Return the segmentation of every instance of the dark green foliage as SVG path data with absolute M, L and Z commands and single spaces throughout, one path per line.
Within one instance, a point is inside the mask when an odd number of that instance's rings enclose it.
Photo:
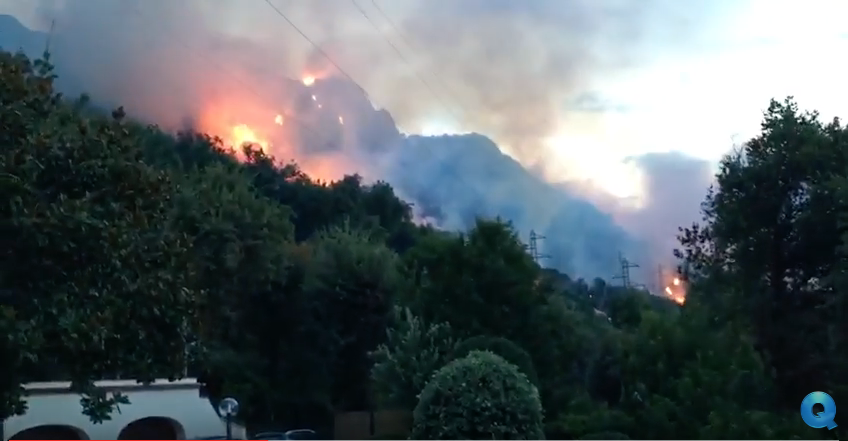
M 476 440 L 499 439 L 531 440 L 544 438 L 542 427 L 543 412 L 537 389 L 518 368 L 492 352 L 472 351 L 468 356 L 451 362 L 439 370 L 425 387 L 421 394 L 420 400 L 414 411 L 414 419 L 411 439 L 465 439 Z
M 518 367 L 521 372 L 526 375 L 532 384 L 539 386 L 538 377 L 532 360 L 527 352 L 513 342 L 502 337 L 476 336 L 466 339 L 458 344 L 452 355 L 453 360 L 463 358 L 473 351 L 489 351 L 504 358 L 506 361 Z
M 173 227 L 172 200 L 179 190 L 168 173 L 143 163 L 138 141 L 129 134 L 121 108 L 109 119 L 83 120 L 52 91 L 52 69 L 45 59 L 32 63 L 23 56 L 0 52 L 0 200 L 0 213 L 0 334 L 5 336 L 2 353 L 4 381 L 10 382 L 1 393 L 0 419 L 22 411 L 18 386 L 27 380 L 70 379 L 82 394 L 85 411 L 95 421 L 105 420 L 116 401 L 92 388 L 91 381 L 119 374 L 144 381 L 181 375 L 185 361 L 183 349 L 187 333 L 195 329 L 199 298 L 192 284 L 193 270 L 190 264 L 189 240 Z
M 385 339 L 389 317 L 395 294 L 404 286 L 399 271 L 399 261 L 394 253 L 367 234 L 341 226 L 319 234 L 311 245 L 312 254 L 304 278 L 303 289 L 306 295 L 321 304 L 323 317 L 330 325 L 336 340 L 335 362 L 332 371 L 332 401 L 337 409 L 352 410 L 366 409 L 370 402 L 369 381 L 372 363 L 369 356 Z
M 499 220 L 479 220 L 474 228 L 465 235 L 432 235 L 423 240 L 408 253 L 407 260 L 421 286 L 416 308 L 426 320 L 449 323 L 463 336 L 482 335 L 502 336 L 518 341 L 515 337 L 529 329 L 521 318 L 530 316 L 535 308 L 544 303 L 544 299 L 534 289 L 539 273 L 539 268 L 527 253 L 523 244 L 510 224 Z
M 387 341 L 379 346 L 372 354 L 373 364 L 371 375 L 373 391 L 380 407 L 395 410 L 412 410 L 418 402 L 418 395 L 435 372 L 447 363 L 456 345 L 451 327 L 445 323 L 427 324 L 417 317 L 407 308 L 395 307 L 391 323 L 387 331 Z
M 50 63 L 0 51 L 0 303 L 0 419 L 25 412 L 22 383 L 44 379 L 71 380 L 87 416 L 100 422 L 127 399 L 106 394 L 92 380 L 119 376 L 146 380 L 197 374 L 214 401 L 231 394 L 243 404 L 239 417 L 253 429 L 310 427 L 328 438 L 335 411 L 417 407 L 416 438 L 541 438 L 541 397 L 548 439 L 800 439 L 844 436 L 842 426 L 831 432 L 808 429 L 798 417 L 798 403 L 809 391 L 824 390 L 841 403 L 848 392 L 848 300 L 848 131 L 838 120 L 823 123 L 815 113 L 802 113 L 791 100 L 770 103 L 760 134 L 724 159 L 704 206 L 704 221 L 681 231 L 681 265 L 688 292 L 685 307 L 645 292 L 577 278 L 537 266 L 508 221 L 480 219 L 468 232 L 450 233 L 412 224 L 410 208 L 386 183 L 365 184 L 357 175 L 326 183 L 314 181 L 294 164 L 282 164 L 249 145 L 238 158 L 219 139 L 193 132 L 173 134 L 126 119 L 119 108 L 111 116 L 79 100 L 64 99 L 54 91 Z

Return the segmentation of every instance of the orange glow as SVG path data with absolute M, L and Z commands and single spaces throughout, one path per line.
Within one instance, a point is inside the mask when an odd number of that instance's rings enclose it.
M 311 66 L 307 71 L 303 72 L 301 76 L 301 80 L 302 84 L 308 87 L 314 85 L 316 81 L 327 78 L 331 76 L 333 72 L 333 66 L 328 64 L 323 66 Z
M 662 270 L 660 276 L 665 286 L 663 290 L 665 295 L 670 299 L 680 305 L 684 305 L 686 298 L 686 287 L 682 280 L 673 273 L 669 273 Z
M 346 173 L 351 173 L 358 169 L 355 159 L 344 152 L 335 152 L 302 154 L 298 152 L 309 151 L 294 143 L 300 142 L 315 143 L 327 142 L 324 138 L 317 136 L 300 137 L 303 128 L 293 112 L 297 94 L 286 91 L 268 91 L 267 95 L 241 93 L 238 88 L 222 89 L 220 93 L 203 96 L 195 115 L 195 129 L 200 132 L 219 137 L 225 147 L 233 148 L 237 157 L 243 160 L 241 151 L 244 144 L 251 144 L 282 163 L 294 161 L 310 178 L 327 182 L 339 179 Z M 303 77 L 306 83 L 320 79 L 319 73 L 311 72 Z M 295 85 L 301 92 L 303 86 Z M 331 100 L 324 103 L 331 107 Z M 343 124 L 343 119 L 339 116 L 339 123 Z
M 265 152 L 269 152 L 270 143 L 268 140 L 260 138 L 255 132 L 255 131 L 245 124 L 239 124 L 231 128 L 230 138 L 227 142 L 237 149 L 247 144 L 251 144 L 259 146 Z
M 338 119 L 339 123 L 343 125 L 344 125 L 344 120 L 342 116 L 339 116 Z

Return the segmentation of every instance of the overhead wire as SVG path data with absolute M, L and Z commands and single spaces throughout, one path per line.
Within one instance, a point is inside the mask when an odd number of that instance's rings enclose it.
M 446 104 L 442 98 L 425 79 L 421 76 L 419 72 L 409 61 L 395 44 L 389 39 L 375 22 L 371 18 L 356 0 L 351 0 L 351 2 L 360 13 L 377 32 L 383 39 L 393 50 L 399 58 L 403 61 L 416 77 L 448 112 L 453 115 L 457 122 L 462 122 L 460 117 Z
M 257 97 L 261 101 L 266 99 L 265 95 L 261 94 L 245 81 L 228 69 L 224 63 L 221 63 L 210 57 L 205 56 L 199 51 L 195 50 L 183 41 L 179 39 L 173 39 L 172 42 L 176 42 L 182 46 L 192 55 L 203 61 L 207 62 L 215 67 L 221 72 L 228 76 L 233 80 L 243 86 L 245 90 Z M 315 139 L 323 146 L 330 145 L 333 141 L 325 138 L 317 131 L 309 125 L 309 122 L 284 110 L 280 110 L 279 113 L 284 119 L 284 121 L 293 121 L 312 135 L 316 137 Z M 138 16 L 144 15 L 138 6 L 132 4 L 131 9 L 134 14 Z M 237 148 L 242 146 L 231 146 Z
M 411 42 L 411 39 L 407 37 L 376 1 L 377 0 L 370 0 L 370 2 L 379 15 L 386 21 L 394 32 L 409 49 L 413 51 L 418 51 L 417 46 Z M 461 100 L 458 99 L 455 92 L 450 87 L 437 70 L 431 70 L 430 73 L 440 84 L 453 101 L 458 103 L 460 107 L 464 107 Z
M 293 28 L 309 43 L 342 74 L 364 93 L 367 97 L 367 91 L 343 68 L 325 51 L 289 18 L 283 11 L 278 8 L 269 0 L 263 0 L 288 24 Z M 467 180 L 453 167 L 450 166 L 445 169 L 455 176 L 459 182 L 468 184 Z
M 344 69 L 322 48 L 316 43 L 284 13 L 270 0 L 264 0 L 271 8 L 310 44 L 343 75 L 364 93 L 365 89 L 361 87 L 357 81 Z
M 356 0 L 350 0 L 358 10 L 383 38 L 386 42 L 395 52 L 398 56 L 415 74 L 418 78 L 437 99 L 443 106 L 447 107 L 431 85 L 423 78 L 418 70 L 414 68 L 398 47 L 391 41 L 374 21 L 370 17 Z M 386 21 L 394 32 L 407 47 L 413 52 L 421 52 L 417 48 L 388 15 L 379 5 L 375 0 L 369 0 L 373 7 L 385 22 Z M 468 112 L 461 100 L 457 98 L 456 94 L 448 85 L 438 71 L 434 70 L 430 70 L 430 74 L 439 82 L 442 88 L 448 96 L 460 109 L 463 115 L 467 117 Z M 464 177 L 460 175 L 454 167 L 448 166 L 447 169 L 452 174 L 461 180 L 467 182 Z M 465 122 L 466 118 L 458 117 L 449 107 L 449 112 L 458 120 Z M 489 107 L 489 111 L 493 110 Z

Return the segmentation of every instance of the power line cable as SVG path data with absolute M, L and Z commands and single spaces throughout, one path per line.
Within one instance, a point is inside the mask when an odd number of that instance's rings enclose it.
M 459 122 L 461 119 L 443 100 L 439 94 L 437 94 L 430 84 L 420 74 L 417 69 L 415 69 L 399 48 L 392 42 L 372 19 L 356 0 L 351 0 L 351 2 L 360 13 L 378 33 L 383 39 L 394 51 L 413 73 L 416 77 L 428 90 L 445 109 Z
M 375 0 L 369 0 L 375 9 L 390 26 L 407 47 L 413 51 L 417 51 L 416 47 L 388 15 L 379 5 Z M 447 84 L 437 70 L 431 70 L 430 73 L 438 81 L 449 96 L 463 108 L 461 100 L 457 99 L 456 95 Z
M 302 30 L 298 27 L 278 8 L 269 0 L 263 0 L 272 7 L 272 9 L 301 35 L 305 39 L 324 57 L 364 93 L 367 98 L 368 95 L 364 88 L 360 85 L 325 51 L 317 44 Z M 452 167 L 445 168 L 456 178 L 458 182 L 467 185 L 468 183 L 464 176 L 461 175 Z M 432 151 L 429 156 L 433 156 Z
M 217 67 L 219 71 L 229 76 L 233 80 L 242 85 L 244 89 L 251 93 L 262 101 L 267 97 L 256 90 L 248 83 L 244 81 L 226 67 L 226 65 L 204 55 L 199 51 L 194 50 L 187 44 L 179 39 L 174 39 L 177 43 L 184 47 L 190 54 Z M 321 135 L 304 120 L 283 110 L 278 113 L 287 121 L 291 120 L 315 136 L 319 144 L 326 146 L 331 144 L 333 140 L 328 140 Z M 137 6 L 134 5 L 130 7 L 134 13 L 139 16 L 143 14 Z M 232 146 L 239 149 L 242 146 Z
M 350 81 L 364 92 L 366 92 L 353 77 L 337 63 L 333 59 L 333 58 L 316 43 L 302 30 L 296 25 L 270 0 L 264 0 L 271 8 L 305 39 L 325 58 L 341 73 Z

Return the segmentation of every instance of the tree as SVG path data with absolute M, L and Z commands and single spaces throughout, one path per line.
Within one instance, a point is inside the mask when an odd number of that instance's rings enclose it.
M 500 356 L 517 367 L 522 373 L 526 375 L 529 381 L 536 386 L 538 386 L 538 377 L 530 355 L 522 348 L 510 340 L 500 337 L 477 336 L 466 339 L 458 344 L 452 355 L 452 359 L 458 359 L 463 358 L 473 351 L 489 351 Z
M 183 180 L 182 192 L 176 200 L 176 218 L 181 229 L 191 238 L 195 268 L 200 276 L 200 287 L 206 293 L 199 338 L 206 350 L 203 379 L 213 398 L 219 398 L 224 394 L 232 395 L 244 404 L 239 417 L 250 423 L 275 421 L 286 417 L 280 413 L 294 402 L 329 400 L 327 365 L 331 356 L 329 349 L 320 350 L 332 341 L 332 333 L 321 330 L 315 305 L 300 290 L 297 264 L 294 260 L 293 228 L 289 220 L 290 211 L 256 193 L 241 170 L 230 165 L 219 164 L 191 172 Z M 291 353 L 302 354 L 293 359 Z
M 838 399 L 848 388 L 841 375 L 848 366 L 848 302 L 843 294 L 848 288 L 848 132 L 838 120 L 824 124 L 815 113 L 801 113 L 792 100 L 770 103 L 760 134 L 723 160 L 715 184 L 704 203 L 704 221 L 682 231 L 681 269 L 689 290 L 684 307 L 659 297 L 538 268 L 508 221 L 479 219 L 469 232 L 454 233 L 413 225 L 409 208 L 386 183 L 367 184 L 356 174 L 328 183 L 314 181 L 294 163 L 282 164 L 250 145 L 239 156 L 213 136 L 191 132 L 172 134 L 87 105 L 84 99 L 68 102 L 53 91 L 49 60 L 31 62 L 21 55 L 0 54 L 0 290 L 0 418 L 24 412 L 22 383 L 42 379 L 68 379 L 82 395 L 83 410 L 97 422 L 125 399 L 92 387 L 95 379 L 117 375 L 147 380 L 198 372 L 213 401 L 227 393 L 243 403 L 239 416 L 252 428 L 311 427 L 320 430 L 335 411 L 370 409 L 372 405 L 415 410 L 414 438 L 541 438 L 543 405 L 548 418 L 545 435 L 558 439 L 773 438 L 816 438 L 824 433 L 806 428 L 797 416 L 797 400 L 812 390 L 826 390 Z
M 821 122 L 817 113 L 802 113 L 791 99 L 781 102 L 772 101 L 762 123 L 762 133 L 723 160 L 714 187 L 704 203 L 704 223 L 682 230 L 681 241 L 684 249 L 678 254 L 688 260 L 694 284 L 709 284 L 697 292 L 709 292 L 711 296 L 692 300 L 709 305 L 718 320 L 748 323 L 754 334 L 757 347 L 761 349 L 774 369 L 787 407 L 809 391 L 811 377 L 826 383 L 825 373 L 835 371 L 831 365 L 832 338 L 825 323 L 828 314 L 823 307 L 837 295 L 829 279 L 840 259 L 841 236 L 835 179 L 844 175 L 848 164 L 847 136 L 838 119 L 826 124 Z
M 517 342 L 523 341 L 521 334 L 529 330 L 524 320 L 544 303 L 544 299 L 535 289 L 540 276 L 539 268 L 527 252 L 511 225 L 500 220 L 478 220 L 475 227 L 465 235 L 432 235 L 422 240 L 410 251 L 407 260 L 413 279 L 419 281 L 421 288 L 412 301 L 414 310 L 427 320 L 450 323 L 460 336 L 487 335 L 504 337 Z
M 399 272 L 399 260 L 393 252 L 364 232 L 342 225 L 323 232 L 311 241 L 311 253 L 304 277 L 304 291 L 308 297 L 321 303 L 322 322 L 330 326 L 336 338 L 335 361 L 332 369 L 333 381 L 333 403 L 339 409 L 363 410 L 369 408 L 371 395 L 368 387 L 372 363 L 369 354 L 385 341 L 390 312 L 397 293 L 405 288 Z
M 186 237 L 172 227 L 172 197 L 177 189 L 167 173 L 142 163 L 139 142 L 126 129 L 122 108 L 115 111 L 111 119 L 84 119 L 51 88 L 54 77 L 48 56 L 32 62 L 22 55 L 0 52 L 0 146 L 0 197 L 5 202 L 0 209 L 3 232 L 0 245 L 0 331 L 6 338 L 1 346 L 4 376 L 0 419 L 23 412 L 21 383 L 37 380 L 70 379 L 73 388 L 83 394 L 84 412 L 95 421 L 107 420 L 114 405 L 127 401 L 119 396 L 109 396 L 93 387 L 93 380 L 118 376 L 142 381 L 183 375 L 187 338 L 196 329 L 199 298 L 194 288 Z
M 417 317 L 407 308 L 395 307 L 392 322 L 387 331 L 387 340 L 372 353 L 374 363 L 371 376 L 378 405 L 384 408 L 395 409 L 413 410 L 418 401 L 418 396 L 434 373 L 447 363 L 456 346 L 452 329 L 445 323 L 427 324 Z

